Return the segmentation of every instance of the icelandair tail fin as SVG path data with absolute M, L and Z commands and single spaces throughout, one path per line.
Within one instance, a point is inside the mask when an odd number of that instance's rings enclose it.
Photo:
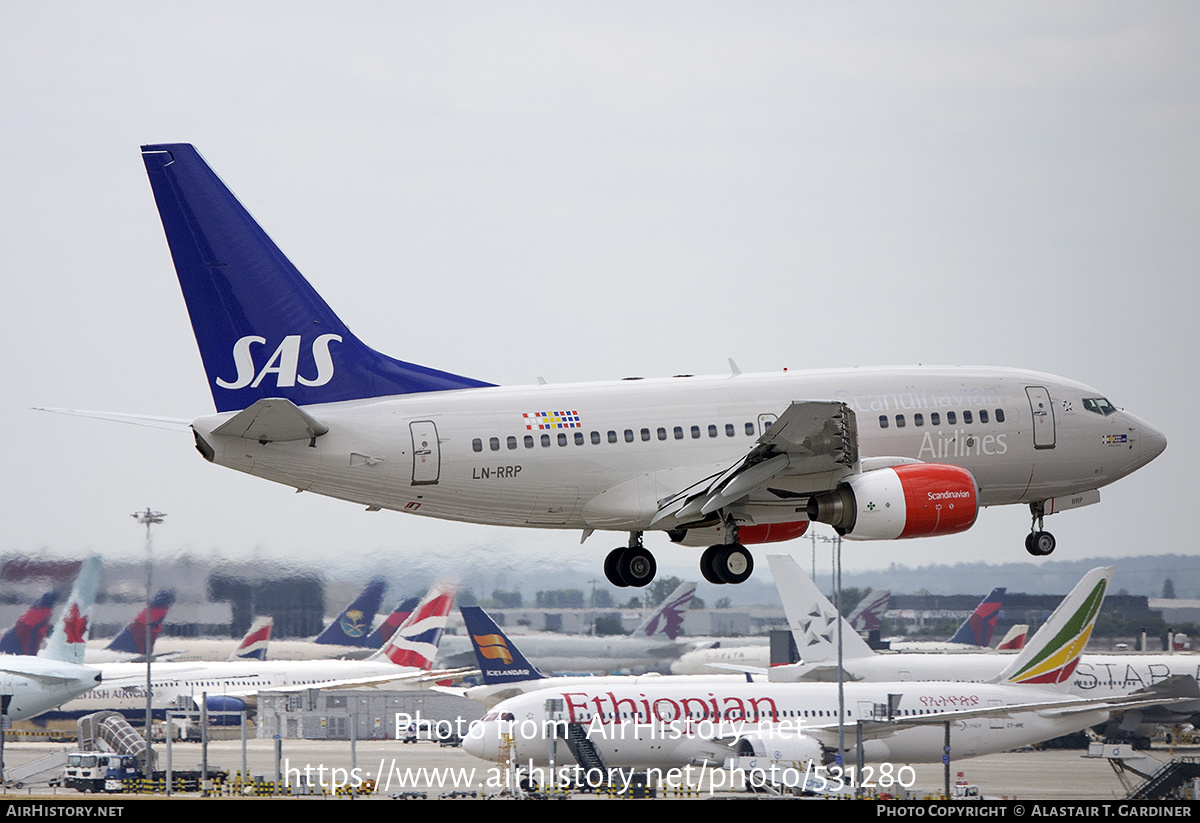
M 319 644 L 363 647 L 367 648 L 373 622 L 387 588 L 387 584 L 384 580 L 377 578 L 372 580 L 347 608 L 313 641 Z
M 840 618 L 832 603 L 823 595 L 790 555 L 774 554 L 767 557 L 802 664 L 837 660 L 837 621 L 842 619 L 843 658 L 869 657 L 876 654 L 844 618 Z
M 218 412 L 241 410 L 261 399 L 282 398 L 301 405 L 411 393 L 480 387 L 490 384 L 396 360 L 371 349 L 358 340 L 278 248 L 192 146 L 187 144 L 142 145 L 143 157 Z
M 652 638 L 659 637 L 673 641 L 679 637 L 686 612 L 695 594 L 697 582 L 683 582 L 664 601 L 658 609 L 633 631 L 632 635 Z
M 959 628 L 949 642 L 984 647 L 989 647 L 1003 603 L 1003 598 L 1006 592 L 1005 587 L 998 587 L 985 597 L 970 616 Z
M 1059 684 L 1068 681 L 1075 669 L 1090 637 L 1101 606 L 1115 572 L 1115 566 L 1092 568 L 1076 585 L 1010 664 L 995 680 L 1001 683 Z
M 229 660 L 239 660 L 243 659 L 263 661 L 267 660 L 267 649 L 273 626 L 273 617 L 259 617 L 253 624 L 235 651 L 230 655 Z
M 367 645 L 371 648 L 380 649 L 393 635 L 398 628 L 409 618 L 419 602 L 417 597 L 411 597 L 404 600 L 391 612 L 369 636 Z
M 113 640 L 106 648 L 110 650 L 143 656 L 147 654 L 146 645 L 146 625 L 147 617 L 146 610 L 144 607 L 134 619 Z M 151 599 L 150 606 L 151 615 L 150 620 L 151 633 L 149 654 L 153 654 L 153 648 L 169 610 L 176 598 L 174 591 L 164 590 L 159 592 Z
M 386 658 L 396 665 L 426 670 L 432 669 L 453 603 L 455 591 L 435 586 L 418 605 L 409 618 L 393 635 L 386 645 L 369 659 Z
M 52 612 L 57 600 L 57 592 L 50 591 L 40 597 L 0 638 L 0 654 L 36 656 L 44 639 L 49 631 Z
M 51 635 L 46 647 L 38 656 L 69 663 L 83 664 L 90 631 L 90 615 L 97 596 L 101 566 L 101 558 L 93 556 L 83 562 L 72 589 L 70 597 Z
M 528 661 L 494 621 L 482 608 L 475 606 L 460 607 L 485 685 L 493 685 L 544 679 L 545 675 Z

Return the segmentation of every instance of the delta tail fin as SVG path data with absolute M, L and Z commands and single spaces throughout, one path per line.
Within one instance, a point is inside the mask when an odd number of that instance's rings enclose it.
M 527 660 L 519 649 L 509 639 L 489 615 L 479 606 L 466 606 L 460 608 L 484 682 L 488 686 L 544 679 L 545 675 Z
M 134 619 L 113 640 L 106 648 L 109 650 L 137 655 L 144 659 L 146 652 L 146 633 L 147 611 L 144 607 Z M 150 625 L 151 631 L 149 652 L 153 655 L 153 647 L 160 633 L 169 610 L 176 600 L 175 592 L 171 590 L 161 590 L 150 600 Z
M 42 643 L 49 631 L 52 612 L 57 600 L 57 592 L 51 591 L 42 595 L 0 638 L 0 654 L 36 656 Z
M 491 384 L 389 358 L 360 342 L 273 242 L 190 144 L 142 145 L 142 154 L 218 412 L 241 410 L 264 398 L 283 398 L 298 406 L 401 394 L 481 387 Z
M 948 642 L 988 648 L 991 642 L 1002 607 L 1006 588 L 998 587 L 985 597 Z

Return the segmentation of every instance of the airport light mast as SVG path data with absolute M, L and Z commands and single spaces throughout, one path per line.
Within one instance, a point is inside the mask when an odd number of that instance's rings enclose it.
M 146 597 L 144 651 L 146 662 L 146 707 L 144 732 L 147 751 L 146 768 L 148 772 L 151 767 L 152 747 L 152 709 L 151 672 L 152 624 L 153 616 L 151 603 L 152 599 L 152 526 L 163 523 L 166 513 L 153 511 L 148 507 L 142 512 L 136 512 L 130 515 L 139 523 L 146 527 L 145 545 L 146 551 Z

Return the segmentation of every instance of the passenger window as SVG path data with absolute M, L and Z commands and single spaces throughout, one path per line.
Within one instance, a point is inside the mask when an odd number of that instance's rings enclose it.
M 988 411 L 984 409 L 979 411 L 979 417 L 980 423 L 985 424 L 989 422 L 989 418 Z
M 585 442 L 585 438 L 582 432 L 574 432 L 574 440 L 576 445 L 582 446 Z
M 710 438 L 715 438 L 718 434 L 718 430 L 716 425 L 709 424 L 708 429 L 708 434 Z
M 513 450 L 517 448 L 517 438 L 514 436 L 508 436 L 506 440 L 506 445 L 509 450 Z
M 492 451 L 498 451 L 500 448 L 500 442 L 498 437 L 493 437 L 489 439 L 489 446 Z
M 657 430 L 657 436 L 658 440 L 663 441 L 667 440 L 667 433 L 665 427 L 659 427 Z
M 885 415 L 879 415 L 879 424 L 881 429 L 886 429 L 889 425 L 889 418 Z
M 752 436 L 755 434 L 755 430 L 753 422 L 745 422 L 745 434 L 748 436 Z
M 634 432 L 630 429 L 625 429 L 624 432 L 624 436 L 625 442 L 630 443 L 634 442 Z
M 565 433 L 561 432 L 557 434 L 557 439 L 559 447 L 564 447 L 568 445 L 568 439 Z
M 957 422 L 956 412 L 950 411 L 947 414 L 947 423 L 950 425 L 955 425 Z
M 525 448 L 529 449 L 534 447 L 534 438 L 530 435 L 525 435 L 524 438 L 524 444 Z
M 549 447 L 551 444 L 551 437 L 547 434 L 543 434 L 540 436 L 541 446 L 544 447 Z
M 999 423 L 1005 423 L 1005 417 L 1003 409 L 998 409 L 995 410 L 996 421 Z
M 965 410 L 963 413 L 963 418 L 964 424 L 973 424 L 973 419 L 972 412 L 969 410 Z
M 699 439 L 701 435 L 700 427 L 694 424 L 691 428 L 691 435 L 693 439 Z
M 905 417 L 906 416 L 898 414 L 896 417 L 896 428 L 903 428 L 906 426 Z
M 473 451 L 478 452 L 482 452 L 483 448 L 482 442 L 480 438 L 475 438 L 472 442 Z
M 607 439 L 610 444 L 614 444 L 618 442 L 617 433 L 613 430 L 609 430 L 607 434 Z
M 930 422 L 932 426 L 940 426 L 940 413 L 936 412 L 932 412 L 930 416 Z
M 601 444 L 601 434 L 597 431 L 591 431 L 590 437 L 592 444 Z
M 674 438 L 677 440 L 682 440 L 684 437 L 683 429 L 679 426 L 675 426 L 673 430 Z
M 642 441 L 649 441 L 651 438 L 651 434 L 649 428 L 642 428 L 640 432 Z
M 725 426 L 725 433 L 727 437 L 735 437 L 735 426 L 731 423 L 727 423 Z
M 913 417 L 914 419 L 914 425 L 921 428 L 924 424 L 924 418 L 923 414 L 919 413 L 915 413 Z

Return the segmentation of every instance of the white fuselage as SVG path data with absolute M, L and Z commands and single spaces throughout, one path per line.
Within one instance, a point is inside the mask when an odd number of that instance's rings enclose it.
M 304 490 L 376 507 L 445 519 L 511 526 L 625 530 L 676 527 L 669 521 L 652 523 L 662 501 L 728 468 L 754 448 L 759 437 L 793 401 L 818 399 L 843 401 L 856 412 L 860 457 L 894 457 L 960 466 L 974 476 L 981 506 L 1034 502 L 1099 489 L 1151 461 L 1165 446 L 1163 435 L 1133 415 L 1112 408 L 1107 414 L 1086 409 L 1084 401 L 1102 396 L 1087 386 L 1047 374 L 990 368 L 867 368 L 847 370 L 637 380 L 555 386 L 495 387 L 424 393 L 308 406 L 305 410 L 329 429 L 311 440 L 267 442 L 213 434 L 231 413 L 197 419 L 192 427 L 211 449 L 214 462 Z M 828 474 L 779 479 L 736 504 L 731 512 L 744 522 L 765 524 L 804 521 L 804 495 L 833 488 L 839 479 Z
M 463 746 L 471 754 L 489 760 L 502 760 L 510 738 L 514 763 L 544 765 L 549 762 L 551 729 L 547 722 L 581 724 L 607 767 L 647 768 L 681 766 L 697 762 L 720 763 L 732 752 L 729 741 L 755 737 L 781 753 L 773 759 L 790 760 L 817 756 L 837 735 L 838 697 L 836 684 L 818 683 L 768 684 L 718 684 L 700 677 L 691 688 L 681 685 L 547 689 L 503 701 L 472 725 Z M 1107 720 L 1109 712 L 1082 707 L 1079 711 L 1041 711 L 1020 708 L 1027 704 L 1063 701 L 1063 693 L 1038 687 L 943 682 L 939 683 L 846 683 L 845 699 L 848 746 L 852 746 L 856 721 L 871 718 L 876 705 L 888 703 L 888 695 L 902 694 L 895 717 L 901 721 L 948 711 L 1013 706 L 1002 715 L 955 720 L 951 728 L 952 758 L 970 757 L 1003 751 L 1070 733 Z M 941 760 L 944 728 L 937 724 L 902 728 L 864 743 L 864 758 L 870 762 L 888 761 L 900 763 L 935 762 Z M 558 764 L 573 762 L 566 745 L 558 740 Z M 547 699 L 562 700 L 560 710 L 547 711 Z
M 31 656 L 3 655 L 0 659 L 0 694 L 11 695 L 6 714 L 11 720 L 27 720 L 36 717 L 97 686 L 100 674 L 99 669 Z

